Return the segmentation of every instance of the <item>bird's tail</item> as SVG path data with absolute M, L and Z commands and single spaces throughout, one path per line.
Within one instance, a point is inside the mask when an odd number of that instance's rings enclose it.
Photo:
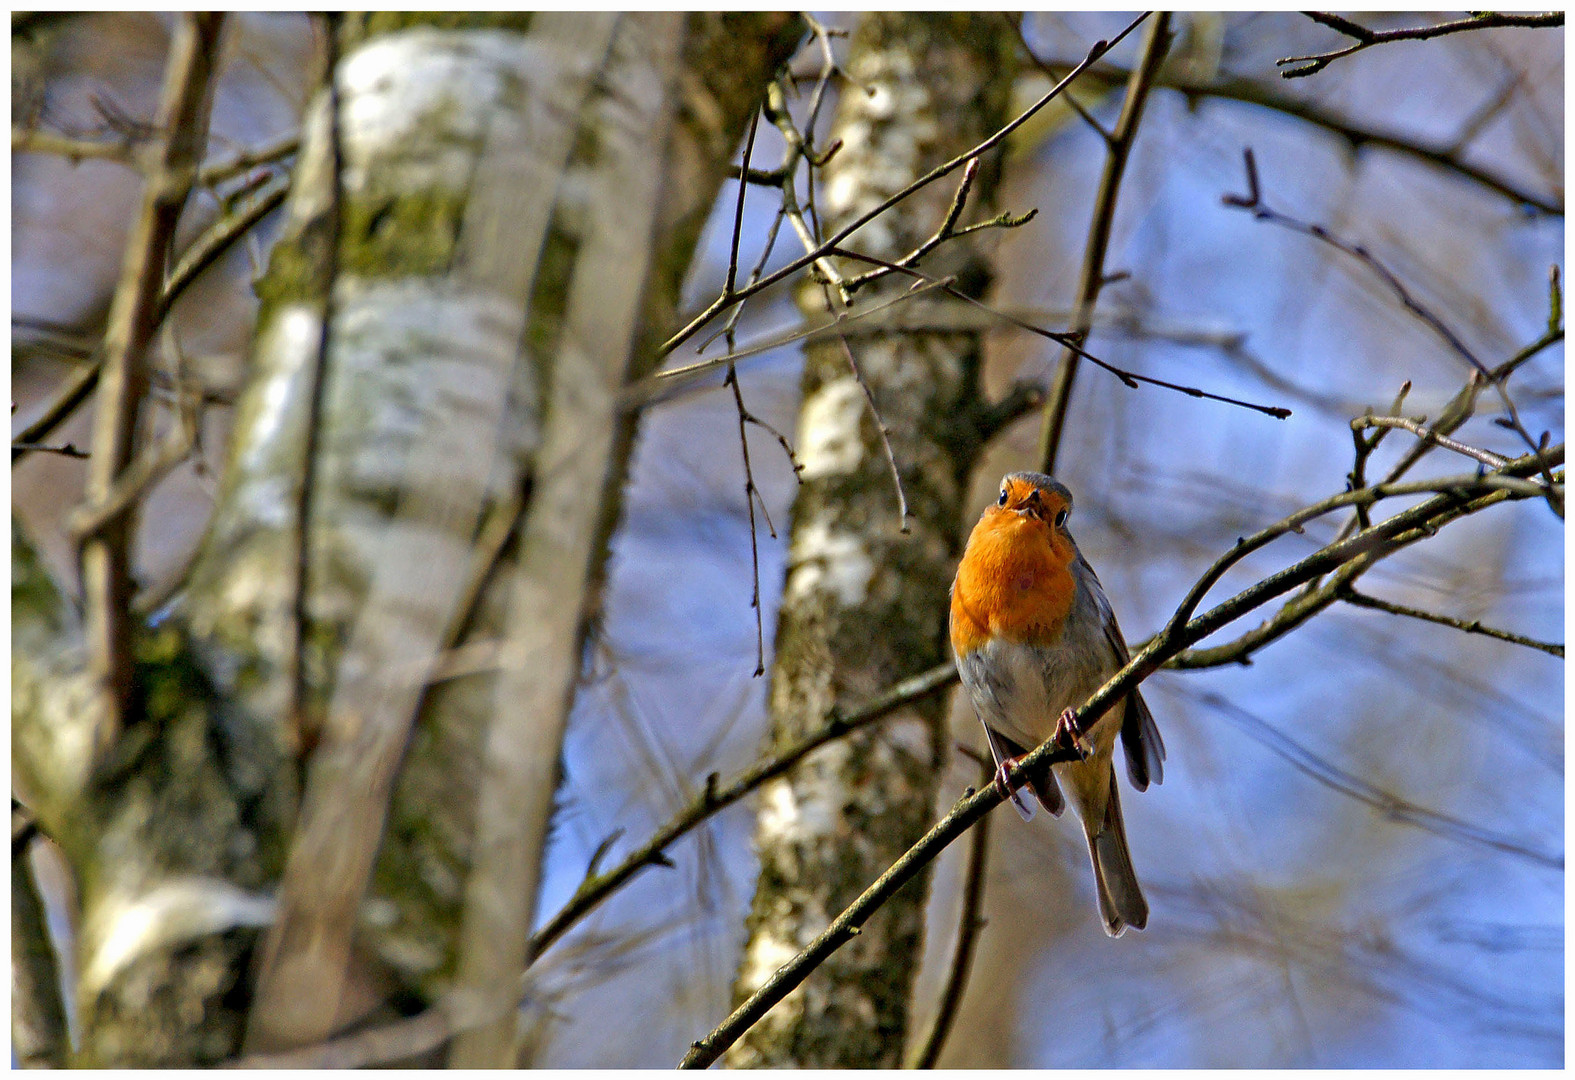
M 1140 930 L 1146 927 L 1149 910 L 1131 862 L 1120 804 L 1117 784 L 1112 770 L 1103 820 L 1098 831 L 1086 831 L 1093 866 L 1100 909 L 1106 932 L 1110 937 L 1119 937 L 1128 926 Z

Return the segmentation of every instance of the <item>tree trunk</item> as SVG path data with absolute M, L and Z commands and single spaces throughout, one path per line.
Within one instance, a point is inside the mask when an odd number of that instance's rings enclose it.
M 310 1044 L 374 1009 L 393 987 L 432 1000 L 462 974 L 482 989 L 517 983 L 562 734 L 635 423 L 616 395 L 621 380 L 646 370 L 675 310 L 678 284 L 742 130 L 768 78 L 797 42 L 798 20 L 782 15 L 552 15 L 349 17 L 341 27 L 336 124 L 322 95 L 307 122 L 286 225 L 264 281 L 252 370 L 237 413 L 218 505 L 183 599 L 136 638 L 142 709 L 111 755 L 104 782 L 90 784 L 82 741 L 96 726 L 79 620 L 20 538 L 13 545 L 13 753 L 19 789 L 66 852 L 81 883 L 82 1059 L 99 1065 L 204 1065 L 235 1054 L 248 1008 L 245 980 L 260 927 L 271 924 L 248 1028 L 254 1047 Z M 535 650 L 517 641 L 481 671 L 426 692 L 433 665 L 456 640 L 516 637 L 526 594 L 559 616 Z M 524 684 L 542 712 L 499 699 Z M 524 794 L 531 805 L 523 822 L 508 815 Z
M 911 534 L 900 534 L 898 504 L 880 433 L 840 341 L 808 348 L 798 438 L 804 482 L 794 507 L 791 547 L 770 692 L 773 743 L 784 743 L 822 725 L 829 716 L 944 658 L 945 598 L 957 551 L 968 474 L 978 446 L 970 419 L 979 417 L 980 334 L 911 333 L 855 336 L 847 341 L 886 427 L 911 513 Z M 944 754 L 944 701 L 933 700 L 902 710 L 878 727 L 835 742 L 762 791 L 756 838 L 761 867 L 736 994 L 746 997 L 804 945 L 920 835 L 931 817 Z M 847 82 L 831 136 L 843 140 L 820 185 L 825 226 L 834 230 L 917 178 L 990 135 L 1004 120 L 1015 52 L 1010 25 L 995 15 L 879 14 L 864 18 L 850 44 Z M 885 1068 L 899 1066 L 922 939 L 927 874 L 898 894 L 806 983 L 766 1015 L 728 1054 L 732 1066 Z M 941 225 L 961 171 L 858 232 L 846 246 L 889 260 L 901 259 Z M 961 287 L 980 295 L 990 276 L 976 246 L 951 241 L 925 263 L 927 273 L 956 273 Z M 990 199 L 999 162 L 985 161 L 973 198 Z M 799 295 L 805 312 L 824 318 L 822 290 L 811 285 Z M 890 297 L 912 281 L 894 275 L 878 291 Z M 869 268 L 849 263 L 849 275 Z

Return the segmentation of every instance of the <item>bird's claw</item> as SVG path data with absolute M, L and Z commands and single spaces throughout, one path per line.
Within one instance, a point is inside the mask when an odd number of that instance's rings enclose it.
M 1057 741 L 1064 745 L 1069 745 L 1085 762 L 1093 755 L 1093 747 L 1077 718 L 1075 711 L 1069 707 L 1063 712 L 1058 720 L 1055 735 Z
M 1032 820 L 1034 813 L 1032 805 L 1012 786 L 1008 775 L 1010 770 L 1018 764 L 1020 758 L 1013 757 L 1000 760 L 995 774 L 994 783 L 1004 800 L 1010 802 L 1020 817 L 1026 822 Z

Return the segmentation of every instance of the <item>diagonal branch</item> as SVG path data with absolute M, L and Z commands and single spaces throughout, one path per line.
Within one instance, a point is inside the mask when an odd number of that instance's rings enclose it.
M 1119 119 L 1106 141 L 1106 156 L 1088 234 L 1079 281 L 1077 311 L 1070 333 L 1079 346 L 1086 342 L 1097 301 L 1107 281 L 1105 265 L 1117 199 L 1127 163 L 1147 97 L 1170 43 L 1169 13 L 1160 13 L 1149 27 L 1138 66 L 1132 71 Z M 1037 454 L 1042 472 L 1053 475 L 1079 359 L 1077 351 L 1065 346 L 1059 359 L 1044 410 Z
M 1463 620 L 1441 615 L 1383 600 L 1356 591 L 1354 587 L 1347 587 L 1339 598 L 1353 605 L 1453 627 L 1469 634 L 1477 634 L 1528 647 L 1562 658 L 1565 654 L 1565 645 L 1540 641 L 1483 625 L 1479 620 Z
M 1283 58 L 1276 61 L 1284 78 L 1306 77 L 1320 72 L 1335 60 L 1352 55 L 1375 45 L 1400 41 L 1421 41 L 1460 32 L 1503 27 L 1534 28 L 1558 27 L 1564 25 L 1564 14 L 1560 12 L 1534 13 L 1503 13 L 1485 12 L 1473 13 L 1470 18 L 1427 26 L 1409 27 L 1386 31 L 1374 31 L 1342 17 L 1328 13 L 1306 12 L 1307 17 L 1352 39 L 1354 44 L 1324 53 Z
M 206 144 L 223 14 L 190 14 L 180 21 L 172 45 L 157 121 L 162 137 L 148 161 L 141 211 L 127 243 L 121 278 L 109 313 L 86 492 L 90 512 L 107 501 L 122 471 L 132 464 L 139 406 L 146 387 L 145 352 L 157 328 L 166 254 Z M 100 760 L 118 737 L 135 693 L 132 675 L 130 598 L 132 523 L 123 510 L 85 541 L 81 550 L 87 634 L 92 670 L 102 704 L 101 723 L 94 736 L 95 754 Z

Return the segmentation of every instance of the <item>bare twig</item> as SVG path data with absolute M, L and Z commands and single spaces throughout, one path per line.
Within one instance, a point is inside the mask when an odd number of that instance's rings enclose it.
M 1169 12 L 1160 12 L 1148 28 L 1142 48 L 1141 58 L 1129 81 L 1120 116 L 1107 141 L 1107 151 L 1084 252 L 1078 290 L 1077 313 L 1069 333 L 1080 347 L 1086 341 L 1095 305 L 1106 282 L 1105 262 L 1119 189 L 1150 88 L 1170 44 Z M 1063 347 L 1045 405 L 1037 455 L 1042 472 L 1053 474 L 1079 360 L 1078 352 Z
M 182 18 L 173 40 L 156 126 L 163 135 L 148 164 L 141 212 L 127 244 L 122 275 L 109 315 L 86 494 L 88 503 L 102 505 L 133 458 L 138 409 L 147 379 L 143 357 L 157 327 L 157 305 L 164 274 L 165 255 L 206 143 L 214 74 L 223 22 L 223 14 L 197 14 Z M 95 753 L 98 761 L 117 738 L 132 698 L 130 522 L 124 513 L 89 537 L 81 552 L 91 667 L 103 702 L 101 727 L 95 734 Z
M 83 459 L 90 457 L 89 453 L 80 449 L 70 442 L 58 445 L 46 443 L 19 441 L 12 442 L 13 454 L 17 456 L 31 452 L 54 454 L 70 458 Z
M 300 145 L 299 133 L 291 133 L 261 146 L 244 150 L 229 157 L 207 163 L 198 171 L 197 184 L 211 188 L 258 166 L 274 164 L 297 153 Z
M 159 298 L 158 311 L 162 319 L 189 285 L 265 217 L 284 202 L 290 189 L 291 180 L 288 174 L 282 174 L 248 194 L 244 201 L 233 207 L 206 228 L 183 252 L 165 282 Z
M 890 441 L 890 429 L 879 412 L 872 392 L 866 381 L 845 335 L 837 334 L 837 339 L 854 378 L 862 392 L 876 426 L 887 463 L 892 476 L 898 503 L 899 531 L 904 534 L 910 533 L 910 514 L 898 467 Z M 828 294 L 826 307 L 831 310 L 831 302 Z
M 1405 616 L 1455 628 L 1470 634 L 1477 634 L 1503 641 L 1528 647 L 1562 658 L 1565 654 L 1564 644 L 1544 642 L 1483 625 L 1479 620 L 1464 620 L 1441 615 L 1379 599 L 1357 591 L 1354 587 L 1349 587 L 1341 594 L 1340 599 L 1353 605 Z
M 287 174 L 250 193 L 245 201 L 208 226 L 183 252 L 160 289 L 154 317 L 155 323 L 162 322 L 187 287 L 242 237 L 280 204 L 287 195 L 291 181 Z M 30 452 L 49 450 L 43 440 L 70 417 L 97 386 L 102 368 L 101 355 L 95 357 L 66 383 L 43 413 L 18 434 L 12 443 L 13 465 Z
M 1095 42 L 1085 59 L 1073 68 L 1060 82 L 1020 115 L 973 148 L 938 166 L 851 221 L 816 248 L 730 297 L 719 297 L 662 345 L 658 354 L 665 356 L 690 338 L 716 315 L 737 303 L 784 280 L 818 261 L 869 222 L 929 184 L 949 174 L 1003 141 L 1015 130 L 1064 91 L 1067 86 L 1113 48 L 1148 17 L 1145 13 L 1136 19 L 1111 40 Z
M 986 815 L 973 829 L 970 838 L 956 941 L 936 1016 L 921 1048 L 914 1058 L 912 1068 L 933 1069 L 949 1036 L 967 986 L 978 938 L 985 925 L 982 914 L 988 856 L 990 816 Z M 989 786 L 994 774 L 994 762 L 980 758 L 981 771 L 980 787 Z M 964 791 L 964 798 L 970 796 L 974 789 Z
M 1419 41 L 1456 33 L 1481 29 L 1507 27 L 1532 28 L 1558 27 L 1564 25 L 1564 14 L 1560 12 L 1536 13 L 1473 13 L 1471 18 L 1427 26 L 1409 27 L 1386 31 L 1374 31 L 1342 17 L 1327 13 L 1306 12 L 1307 17 L 1354 40 L 1352 45 L 1325 53 L 1283 58 L 1276 61 L 1284 78 L 1306 77 L 1320 72 L 1336 59 L 1352 55 L 1375 45 L 1399 41 Z
M 124 137 L 106 138 L 85 138 L 35 129 L 12 127 L 12 154 L 34 154 L 64 157 L 74 163 L 84 160 L 105 160 L 129 166 L 137 165 L 137 147 L 133 141 Z
M 1262 405 L 1136 373 L 1111 364 L 1084 350 L 1073 334 L 1051 331 L 1035 325 L 1008 312 L 997 309 L 957 288 L 950 279 L 938 279 L 910 267 L 903 267 L 863 253 L 837 248 L 833 252 L 842 257 L 888 267 L 895 272 L 913 277 L 921 284 L 935 288 L 990 314 L 1001 321 L 1060 344 L 1077 355 L 1115 376 L 1130 389 L 1146 384 L 1176 391 L 1195 398 L 1211 400 L 1252 410 L 1279 419 L 1284 419 L 1293 414 L 1289 408 Z
M 1015 229 L 1032 221 L 1037 215 L 1037 208 L 1032 208 L 1021 216 L 1004 212 L 989 220 L 958 229 L 957 225 L 979 168 L 979 159 L 975 158 L 968 163 L 950 206 L 941 223 L 932 234 L 910 253 L 895 261 L 894 266 L 905 268 L 916 267 L 925 256 L 947 241 L 988 229 Z M 861 288 L 894 272 L 886 267 L 877 267 L 843 283 L 842 292 L 845 301 Z
M 1508 460 L 1503 456 L 1447 438 L 1423 426 L 1423 422 L 1400 416 L 1378 416 L 1368 415 L 1351 420 L 1353 433 L 1371 428 L 1405 430 L 1426 441 L 1431 441 L 1442 447 L 1471 458 L 1493 468 L 1499 468 Z
M 749 415 L 743 400 L 735 366 L 729 365 L 725 385 L 731 387 L 737 411 L 739 436 L 745 477 L 744 492 L 748 514 L 752 562 L 752 592 L 750 605 L 755 614 L 757 634 L 757 666 L 753 674 L 757 678 L 764 674 L 763 617 L 760 589 L 759 561 L 755 504 L 759 494 L 754 482 L 747 440 L 747 419 Z M 774 540 L 777 534 L 768 519 L 768 527 Z M 765 502 L 761 499 L 762 509 Z

